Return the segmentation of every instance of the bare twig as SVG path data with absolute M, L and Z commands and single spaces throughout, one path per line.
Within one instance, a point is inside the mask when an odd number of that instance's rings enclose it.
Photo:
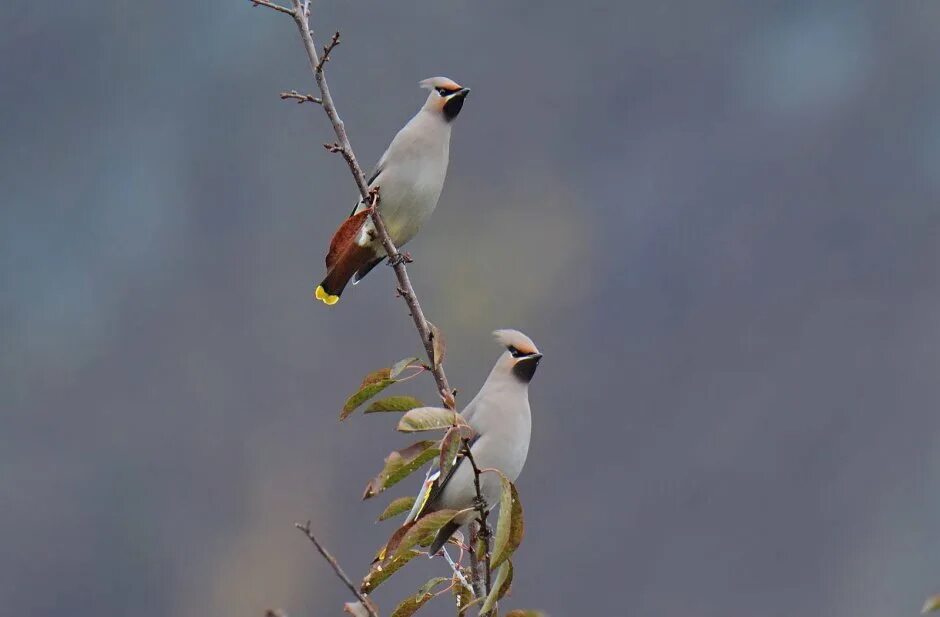
M 319 552 L 330 565 L 336 574 L 344 583 L 369 613 L 370 617 L 377 617 L 379 616 L 366 596 L 360 592 L 345 573 L 337 561 L 325 548 L 316 537 L 312 531 L 310 520 L 303 524 L 296 522 L 295 527 L 303 532 L 307 537 L 315 546 Z
M 283 100 L 292 99 L 296 99 L 298 104 L 309 102 L 317 104 L 323 104 L 320 99 L 309 94 L 302 94 L 295 90 L 288 91 L 284 91 L 280 93 L 280 98 Z
M 254 7 L 262 6 L 268 8 L 284 13 L 291 15 L 294 15 L 292 10 L 274 3 L 267 0 L 250 0 Z
M 324 65 L 329 61 L 330 54 L 334 48 L 340 44 L 340 34 L 337 30 L 333 35 L 329 44 L 323 47 L 323 52 L 318 62 L 317 62 L 315 70 L 322 73 Z

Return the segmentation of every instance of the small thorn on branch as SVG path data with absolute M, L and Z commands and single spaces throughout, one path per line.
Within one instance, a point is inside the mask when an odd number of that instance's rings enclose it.
M 337 30 L 333 35 L 329 44 L 323 47 L 323 53 L 319 61 L 316 66 L 316 72 L 322 72 L 325 63 L 329 61 L 331 52 L 340 44 L 340 34 Z
M 282 100 L 295 99 L 299 105 L 300 104 L 307 102 L 318 104 L 322 105 L 322 100 L 309 94 L 302 94 L 295 90 L 290 91 L 282 91 L 279 96 Z
M 294 15 L 294 11 L 290 9 L 268 1 L 269 0 L 250 0 L 253 7 L 261 6 L 275 10 L 292 16 Z

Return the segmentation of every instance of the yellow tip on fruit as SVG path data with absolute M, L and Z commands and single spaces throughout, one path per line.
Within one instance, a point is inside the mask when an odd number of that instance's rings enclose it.
M 316 299 L 320 300 L 328 305 L 333 305 L 339 301 L 340 297 L 337 295 L 328 294 L 325 290 L 322 285 L 321 285 L 316 288 L 315 295 Z

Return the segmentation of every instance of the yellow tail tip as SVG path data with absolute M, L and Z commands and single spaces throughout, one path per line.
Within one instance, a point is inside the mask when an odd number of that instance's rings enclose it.
M 321 285 L 316 288 L 315 295 L 316 299 L 320 300 L 328 305 L 332 305 L 336 304 L 340 300 L 340 296 L 336 295 L 328 294 L 325 290 L 322 285 Z

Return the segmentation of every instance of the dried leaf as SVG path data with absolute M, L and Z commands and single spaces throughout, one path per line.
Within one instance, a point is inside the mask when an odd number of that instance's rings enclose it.
M 409 357 L 398 361 L 391 366 L 389 377 L 392 378 L 397 378 L 401 373 L 404 370 L 412 363 L 417 361 L 420 359 L 417 357 Z
M 380 382 L 387 379 L 393 378 L 389 368 L 381 368 L 366 375 L 361 382 L 360 389 L 374 383 Z
M 936 595 L 927 599 L 922 609 L 923 614 L 940 610 L 940 595 Z
M 433 594 L 427 593 L 425 595 L 419 596 L 410 595 L 397 606 L 390 616 L 391 617 L 409 617 L 414 614 L 428 601 L 434 597 Z
M 373 402 L 363 413 L 388 412 L 406 412 L 412 409 L 424 406 L 423 402 L 411 396 L 391 396 Z
M 457 414 L 453 411 L 448 409 L 436 407 L 419 407 L 408 411 L 400 420 L 396 430 L 403 432 L 412 432 L 443 429 L 452 426 L 458 421 Z
M 490 613 L 496 604 L 508 591 L 511 585 L 513 574 L 512 561 L 506 561 L 497 571 L 495 579 L 492 584 L 490 593 L 489 593 L 480 610 L 480 614 Z
M 393 379 L 381 379 L 381 380 L 368 383 L 363 386 L 355 393 L 349 397 L 345 403 L 340 416 L 340 420 L 344 420 L 357 408 L 365 402 L 373 397 L 390 385 L 397 381 Z M 388 369 L 383 370 L 388 371 Z
M 446 344 L 442 332 L 434 324 L 429 321 L 428 324 L 430 329 L 430 333 L 433 353 L 432 356 L 432 364 L 435 369 L 439 368 L 443 362 L 446 354 Z
M 416 499 L 414 496 L 406 496 L 404 497 L 398 498 L 389 503 L 389 504 L 378 518 L 377 521 L 383 521 L 409 511 L 413 506 Z
M 422 440 L 402 450 L 393 451 L 386 457 L 383 468 L 376 477 L 369 481 L 363 495 L 363 499 L 368 499 L 399 482 L 439 454 L 437 442 L 429 440 Z
M 379 562 L 374 563 L 369 573 L 363 580 L 360 585 L 360 593 L 372 593 L 378 586 L 389 578 L 397 571 L 415 557 L 422 553 L 415 550 L 404 551 L 403 554 L 385 563 Z
M 439 530 L 456 516 L 464 513 L 470 511 L 470 508 L 466 510 L 441 510 L 427 515 L 415 522 L 402 537 L 400 542 L 395 550 L 395 557 L 418 544 L 426 542 L 430 542 Z
M 492 567 L 497 567 L 507 559 L 518 547 L 521 543 L 524 535 L 524 522 L 522 506 L 516 488 L 505 475 L 499 473 L 502 488 L 500 500 L 499 518 L 494 538 L 494 546 L 492 556 Z
M 528 609 L 515 609 L 506 614 L 506 617 L 546 617 L 545 612 Z

